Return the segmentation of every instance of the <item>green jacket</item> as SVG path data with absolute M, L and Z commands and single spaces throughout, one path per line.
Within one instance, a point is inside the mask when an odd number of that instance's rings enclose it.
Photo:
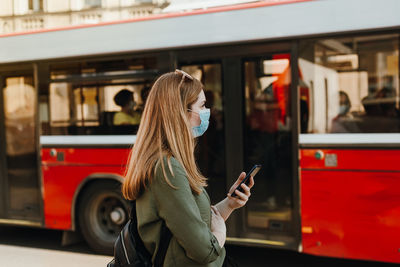
M 136 200 L 138 224 L 138 232 L 149 252 L 153 253 L 153 261 L 155 253 L 159 246 L 160 233 L 163 219 L 173 235 L 167 251 L 164 263 L 164 267 L 176 266 L 189 267 L 193 266 L 221 267 L 225 257 L 225 249 L 220 247 L 216 238 L 211 232 L 211 215 L 210 200 L 208 195 L 205 190 L 199 195 L 192 194 L 187 177 L 184 170 L 180 164 L 176 159 L 171 158 L 171 165 L 174 176 L 169 171 L 166 158 L 165 161 L 166 173 L 170 181 L 177 189 L 173 188 L 166 183 L 160 164 L 156 171 L 153 179 L 142 195 Z

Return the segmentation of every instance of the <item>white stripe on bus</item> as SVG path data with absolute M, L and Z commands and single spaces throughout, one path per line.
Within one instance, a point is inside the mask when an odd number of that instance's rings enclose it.
M 400 144 L 400 134 L 395 133 L 393 134 L 380 133 L 374 134 L 356 134 L 350 133 L 352 134 L 300 134 L 299 139 L 299 145 L 306 144 L 351 144 Z
M 299 144 L 400 144 L 400 134 L 391 134 L 376 134 L 300 134 L 299 139 Z M 40 145 L 131 145 L 135 143 L 136 139 L 136 135 L 103 135 L 89 136 L 78 135 L 74 136 L 40 136 Z
M 73 136 L 40 136 L 40 144 L 43 145 L 131 145 L 135 143 L 136 139 L 136 135 L 98 135 L 94 136 L 78 135 Z

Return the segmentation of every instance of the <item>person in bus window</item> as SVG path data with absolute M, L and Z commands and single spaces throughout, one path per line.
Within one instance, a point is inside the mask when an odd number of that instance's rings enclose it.
M 369 116 L 368 120 L 371 124 L 372 132 L 376 132 L 395 133 L 400 131 L 400 113 L 396 106 L 396 93 L 394 89 L 389 86 L 385 86 L 377 92 L 374 96 L 372 101 L 375 105 L 376 113 L 375 117 Z M 371 107 L 367 108 L 365 104 L 364 107 L 365 111 L 366 109 L 366 113 L 371 113 Z M 371 103 L 368 105 L 371 106 Z
M 381 112 L 382 112 L 382 116 L 389 118 L 400 118 L 400 112 L 396 107 L 396 93 L 394 89 L 388 86 L 386 86 L 377 92 L 375 98 L 378 99 L 379 104 Z
M 378 93 L 368 95 L 363 98 L 361 102 L 364 108 L 365 113 L 359 116 L 359 120 L 358 124 L 361 132 L 368 133 L 395 133 L 400 131 L 400 113 L 396 107 L 396 103 L 395 92 L 393 93 L 389 88 L 385 87 L 377 92 Z
M 246 175 L 242 172 L 230 190 L 225 199 L 211 207 L 209 196 L 204 188 L 207 184 L 207 180 L 198 170 L 194 155 L 196 138 L 204 134 L 208 127 L 210 112 L 205 106 L 206 101 L 202 83 L 188 74 L 180 70 L 159 76 L 154 84 L 148 96 L 134 146 L 132 148 L 122 189 L 124 197 L 129 200 L 135 200 L 138 223 L 138 231 L 147 250 L 154 256 L 160 244 L 160 232 L 163 221 L 172 233 L 172 237 L 167 250 L 163 266 L 223 266 L 225 257 L 225 250 L 226 230 L 225 221 L 233 211 L 245 205 L 250 197 L 250 189 L 254 183 L 252 176 L 248 186 L 242 185 L 243 193 L 236 190 L 237 198 L 231 196 L 235 188 Z
M 123 89 L 117 93 L 114 97 L 114 101 L 117 105 L 121 107 L 121 111 L 116 113 L 114 116 L 113 120 L 113 124 L 116 125 L 138 125 L 140 122 L 140 117 L 141 119 L 140 113 L 134 110 L 135 106 L 135 102 L 133 98 L 133 92 L 130 91 L 126 89 Z
M 339 91 L 339 110 L 338 114 L 332 121 L 332 125 L 331 132 L 334 133 L 354 133 L 359 132 L 359 130 L 350 112 L 351 106 L 351 102 L 349 97 L 347 93 L 343 91 Z

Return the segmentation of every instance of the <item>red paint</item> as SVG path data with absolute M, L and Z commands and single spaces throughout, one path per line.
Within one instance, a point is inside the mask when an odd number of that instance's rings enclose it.
M 7 34 L 0 35 L 0 37 L 8 37 L 21 35 L 42 33 L 46 32 L 50 32 L 64 30 L 72 30 L 77 29 L 119 24 L 137 22 L 143 21 L 163 19 L 196 15 L 231 11 L 245 9 L 256 8 L 268 6 L 280 5 L 285 4 L 313 1 L 317 0 L 278 0 L 280 1 L 272 0 L 264 0 L 266 1 L 259 2 L 240 4 L 228 6 L 216 7 L 209 8 L 205 9 L 200 9 L 192 11 L 150 15 L 150 16 L 132 19 L 92 24 L 81 25 L 56 28 L 42 30 L 38 30 L 26 32 L 11 33 Z
M 393 171 L 400 171 L 400 150 L 387 150 L 361 149 L 357 150 L 345 149 L 301 149 L 301 169 L 326 169 L 349 170 L 370 170 Z M 322 151 L 324 155 L 331 154 L 337 154 L 337 167 L 325 167 L 325 157 L 318 161 L 315 157 L 315 153 L 318 151 Z
M 325 167 L 323 158 L 319 161 L 313 156 L 318 149 L 302 149 L 301 154 L 301 211 L 303 232 L 302 239 L 304 252 L 317 255 L 400 263 L 400 170 L 400 150 L 356 150 L 320 149 L 325 154 L 337 154 L 338 167 Z
M 111 175 L 118 175 L 123 176 L 125 170 L 125 166 L 129 153 L 129 149 L 102 148 L 93 149 L 83 148 L 56 148 L 57 153 L 64 152 L 64 161 L 60 162 L 54 157 L 50 156 L 50 149 L 46 148 L 41 150 L 42 159 L 43 189 L 45 228 L 68 230 L 72 228 L 71 215 L 73 197 L 79 186 L 86 177 L 96 174 Z
M 42 161 L 42 165 L 54 165 L 52 164 L 61 165 L 88 165 L 92 164 L 104 166 L 121 166 L 125 164 L 130 150 L 125 148 L 53 148 L 58 153 L 64 153 L 64 162 L 57 161 L 57 156 L 51 156 L 50 151 L 53 149 L 47 148 L 41 150 Z

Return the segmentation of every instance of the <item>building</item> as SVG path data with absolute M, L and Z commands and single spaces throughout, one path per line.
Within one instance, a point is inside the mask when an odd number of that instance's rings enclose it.
M 165 7 L 168 5 L 169 0 L 2 0 L 0 3 L 0 34 L 8 34 L 18 32 L 26 32 L 47 29 L 86 24 L 94 24 L 104 22 L 120 20 L 127 20 L 141 17 L 160 12 Z

